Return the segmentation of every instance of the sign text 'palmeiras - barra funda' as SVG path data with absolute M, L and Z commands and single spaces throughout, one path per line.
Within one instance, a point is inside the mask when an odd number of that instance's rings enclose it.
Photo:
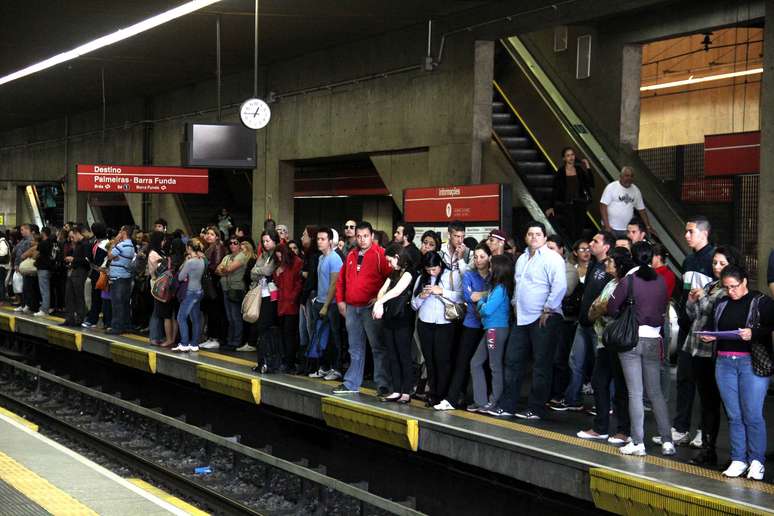
M 141 166 L 107 165 L 77 164 L 77 190 L 81 192 L 152 193 L 185 193 L 208 194 L 208 169 L 202 169 L 171 167 Z

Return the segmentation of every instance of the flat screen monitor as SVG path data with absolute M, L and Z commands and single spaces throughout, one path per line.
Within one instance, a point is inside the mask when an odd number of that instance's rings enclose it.
M 244 168 L 251 169 L 256 167 L 256 136 L 254 131 L 239 124 L 224 124 L 188 123 L 186 127 L 186 140 L 183 144 L 183 162 L 185 166 L 213 168 Z

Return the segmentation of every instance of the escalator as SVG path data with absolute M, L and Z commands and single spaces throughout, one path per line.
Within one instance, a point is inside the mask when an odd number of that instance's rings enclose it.
M 510 163 L 516 176 L 534 202 L 530 215 L 537 215 L 535 207 L 545 210 L 552 195 L 552 184 L 556 166 L 551 156 L 559 158 L 564 147 L 572 147 L 591 162 L 596 186 L 588 214 L 588 223 L 598 227 L 598 202 L 605 185 L 616 180 L 621 166 L 625 164 L 634 166 L 637 173 L 636 181 L 645 198 L 650 220 L 656 231 L 656 239 L 664 245 L 672 256 L 676 265 L 682 264 L 687 249 L 683 237 L 684 217 L 677 202 L 662 191 L 647 167 L 635 154 L 631 156 L 620 149 L 609 150 L 592 134 L 565 97 L 561 95 L 551 79 L 518 37 L 501 40 L 496 56 L 493 89 L 492 121 L 493 139 Z

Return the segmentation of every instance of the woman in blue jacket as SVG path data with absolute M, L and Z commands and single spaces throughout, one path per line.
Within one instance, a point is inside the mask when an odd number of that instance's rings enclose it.
M 468 407 L 468 411 L 484 412 L 501 396 L 503 389 L 503 357 L 509 333 L 510 300 L 514 285 L 514 274 L 512 260 L 502 255 L 491 257 L 490 264 L 492 290 L 478 301 L 478 309 L 484 329 L 484 334 L 471 361 L 471 373 L 473 381 L 474 405 Z M 492 393 L 488 396 L 484 364 L 488 359 L 491 372 Z

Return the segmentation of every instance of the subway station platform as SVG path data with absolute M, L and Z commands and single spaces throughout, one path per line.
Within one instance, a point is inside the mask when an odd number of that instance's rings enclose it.
M 774 514 L 774 484 L 743 479 L 724 479 L 719 471 L 690 465 L 680 458 L 661 457 L 660 447 L 649 445 L 647 457 L 624 457 L 611 444 L 588 441 L 575 437 L 576 430 L 590 427 L 590 419 L 584 415 L 560 413 L 548 420 L 524 423 L 513 420 L 500 420 L 463 411 L 436 412 L 417 402 L 404 406 L 379 402 L 372 389 L 363 388 L 360 394 L 333 396 L 330 391 L 338 383 L 280 374 L 260 375 L 252 372 L 253 357 L 202 351 L 197 353 L 177 354 L 148 344 L 146 339 L 136 335 L 108 336 L 97 330 L 78 330 L 60 327 L 56 318 L 36 318 L 2 309 L 0 313 L 0 331 L 42 339 L 76 353 L 91 353 L 150 374 L 164 375 L 196 384 L 203 388 L 258 405 L 263 404 L 324 421 L 329 426 L 419 453 L 433 454 L 498 473 L 527 483 L 594 503 L 598 507 L 617 514 L 653 513 L 668 514 Z
M 0 515 L 44 515 L 48 514 L 79 515 L 97 514 L 118 516 L 142 514 L 147 516 L 156 515 L 201 515 L 205 514 L 192 506 L 171 497 L 138 479 L 125 479 L 39 433 L 37 426 L 0 407 Z

